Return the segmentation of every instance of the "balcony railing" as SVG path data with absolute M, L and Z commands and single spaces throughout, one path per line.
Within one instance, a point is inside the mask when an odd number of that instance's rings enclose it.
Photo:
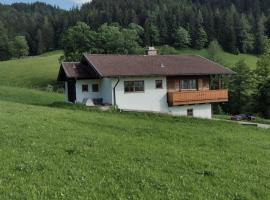
M 210 103 L 219 102 L 227 102 L 228 100 L 228 90 L 207 90 L 205 91 L 186 91 L 172 92 L 168 92 L 168 102 L 169 106 L 187 105 L 190 104 Z

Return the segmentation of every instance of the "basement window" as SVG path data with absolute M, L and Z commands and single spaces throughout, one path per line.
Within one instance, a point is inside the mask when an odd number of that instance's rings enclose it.
M 124 81 L 124 90 L 126 93 L 133 92 L 144 92 L 144 81 Z
M 88 85 L 87 84 L 83 84 L 82 87 L 82 92 L 88 92 Z
M 92 92 L 99 92 L 99 85 L 97 84 L 92 84 Z
M 187 109 L 187 116 L 193 117 L 193 109 Z
M 162 89 L 163 88 L 163 84 L 162 80 L 156 80 L 155 83 L 156 85 L 156 89 Z

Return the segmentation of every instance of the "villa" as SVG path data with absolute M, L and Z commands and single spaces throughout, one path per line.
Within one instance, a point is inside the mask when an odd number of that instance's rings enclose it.
M 212 103 L 228 102 L 228 90 L 222 88 L 222 77 L 226 75 L 233 75 L 235 72 L 205 58 L 198 56 L 158 55 L 156 49 L 152 47 L 147 50 L 147 55 L 106 55 L 86 54 L 82 55 L 80 62 L 65 62 L 61 64 L 58 77 L 58 81 L 65 81 L 65 97 L 67 102 L 78 103 L 84 103 L 90 100 L 93 104 L 110 105 L 115 106 L 119 109 L 129 111 L 138 111 L 168 113 L 174 115 L 192 116 L 203 118 L 212 118 Z

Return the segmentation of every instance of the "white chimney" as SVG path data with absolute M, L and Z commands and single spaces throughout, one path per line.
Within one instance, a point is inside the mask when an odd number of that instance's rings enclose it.
M 155 47 L 148 47 L 147 50 L 147 55 L 152 56 L 158 55 L 157 54 L 157 49 L 156 51 Z

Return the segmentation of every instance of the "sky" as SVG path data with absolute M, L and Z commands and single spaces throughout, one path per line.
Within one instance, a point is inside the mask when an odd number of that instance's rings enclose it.
M 61 8 L 65 9 L 69 9 L 75 6 L 79 6 L 83 3 L 91 1 L 92 0 L 37 0 L 40 2 L 44 2 L 53 5 L 59 6 Z M 32 3 L 38 1 L 36 0 L 0 0 L 1 3 L 6 4 L 10 4 L 19 2 L 28 3 Z

